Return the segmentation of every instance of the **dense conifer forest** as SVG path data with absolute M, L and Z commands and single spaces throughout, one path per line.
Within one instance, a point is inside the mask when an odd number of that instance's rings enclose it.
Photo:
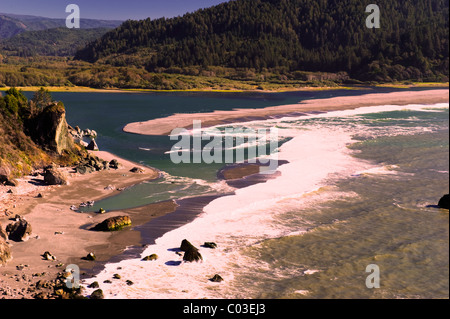
M 116 66 L 136 65 L 150 72 L 164 72 L 188 74 L 211 66 L 227 68 L 244 68 L 260 73 L 268 70 L 291 75 L 298 71 L 346 72 L 353 78 L 365 81 L 428 80 L 437 81 L 448 80 L 449 20 L 448 15 L 449 3 L 445 0 L 413 0 L 397 1 L 381 0 L 377 1 L 380 11 L 380 28 L 367 29 L 365 21 L 369 14 L 365 12 L 367 2 L 355 0 L 236 0 L 174 18 L 136 21 L 129 20 L 77 52 L 76 59 Z

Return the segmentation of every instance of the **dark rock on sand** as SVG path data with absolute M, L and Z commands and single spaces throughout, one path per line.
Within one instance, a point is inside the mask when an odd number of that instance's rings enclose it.
M 99 288 L 99 283 L 96 281 L 95 281 L 89 285 L 88 284 L 88 288 Z
M 46 251 L 42 256 L 44 260 L 52 261 L 56 260 L 56 257 L 53 255 L 48 251 Z
M 223 279 L 219 274 L 215 274 L 211 279 L 209 279 L 210 281 L 215 282 L 222 282 L 223 280 Z
M 119 163 L 116 159 L 114 159 L 109 162 L 109 167 L 113 169 L 118 169 L 120 164 Z
M 131 220 L 129 216 L 118 216 L 114 217 L 111 217 L 106 219 L 102 222 L 96 225 L 93 229 L 93 230 L 100 231 L 114 231 L 122 229 L 124 227 L 131 225 Z
M 213 242 L 205 242 L 203 245 L 204 247 L 213 249 L 217 248 L 217 244 Z
M 203 260 L 203 259 L 197 248 L 191 244 L 188 240 L 184 239 L 181 244 L 180 249 L 181 250 L 185 252 L 184 257 L 183 255 L 183 260 L 189 262 Z
M 96 289 L 98 290 L 93 291 L 91 295 L 90 296 L 91 299 L 104 299 L 104 295 L 102 290 L 100 289 Z
M 5 181 L 4 184 L 6 186 L 16 187 L 20 184 L 19 183 L 17 180 L 13 179 L 9 179 Z
M 137 167 L 133 167 L 130 171 L 130 172 L 137 173 L 144 173 L 144 170 L 141 168 Z
M 152 254 L 148 256 L 147 256 L 142 259 L 144 261 L 151 261 L 156 260 L 158 259 L 158 255 L 156 254 Z
M 446 194 L 439 200 L 438 205 L 440 208 L 449 209 L 450 209 L 450 194 Z
M 0 184 L 5 182 L 8 181 L 11 173 L 10 169 L 7 167 L 0 167 Z
M 19 218 L 19 220 L 14 223 L 7 225 L 6 230 L 9 239 L 15 241 L 26 241 L 29 237 L 31 235 L 32 231 L 31 225 L 24 219 L 23 218 Z
M 90 252 L 85 258 L 87 260 L 93 261 L 96 260 L 96 257 L 94 253 Z
M 44 178 L 44 182 L 48 185 L 67 185 L 68 183 L 68 179 L 67 175 L 63 172 L 57 169 L 56 166 L 50 166 L 45 169 Z

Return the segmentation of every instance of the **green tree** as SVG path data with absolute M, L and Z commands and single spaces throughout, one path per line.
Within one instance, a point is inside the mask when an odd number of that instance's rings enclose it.
M 37 91 L 35 92 L 32 99 L 31 100 L 33 104 L 33 105 L 37 110 L 41 110 L 45 107 L 49 105 L 53 100 L 53 99 L 50 92 L 46 89 L 42 87 Z

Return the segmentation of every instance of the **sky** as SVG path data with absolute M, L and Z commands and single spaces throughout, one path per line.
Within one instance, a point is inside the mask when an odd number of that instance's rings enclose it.
M 163 17 L 173 17 L 197 10 L 197 9 L 210 7 L 228 0 L 0 0 L 0 13 L 7 13 L 31 15 L 53 18 L 66 18 L 70 13 L 65 12 L 66 6 L 70 4 L 77 4 L 80 9 L 80 18 L 115 20 L 140 19 L 144 19 L 149 17 L 153 19 Z

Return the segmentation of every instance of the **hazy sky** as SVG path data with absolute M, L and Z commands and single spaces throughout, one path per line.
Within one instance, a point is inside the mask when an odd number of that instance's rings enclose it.
M 206 8 L 226 1 L 228 0 L 0 0 L 0 13 L 8 13 L 32 15 L 55 18 L 66 18 L 69 14 L 64 11 L 68 4 L 75 4 L 79 5 L 81 18 L 100 19 L 119 20 L 152 18 L 167 17 L 171 17 L 194 11 L 200 8 Z

